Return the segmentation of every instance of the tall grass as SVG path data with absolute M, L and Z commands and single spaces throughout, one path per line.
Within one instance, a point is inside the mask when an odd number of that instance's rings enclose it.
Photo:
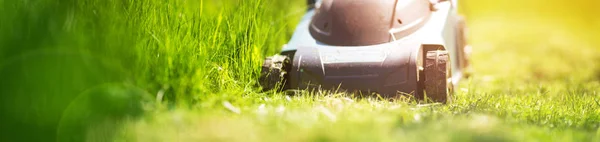
M 0 1 L 0 69 L 2 104 L 3 128 L 15 128 L 5 132 L 3 136 L 28 140 L 41 140 L 54 139 L 58 125 L 65 109 L 84 91 L 105 84 L 124 84 L 128 86 L 145 90 L 147 95 L 152 97 L 163 96 L 157 99 L 171 106 L 185 106 L 202 102 L 208 98 L 218 96 L 227 96 L 236 97 L 257 91 L 255 79 L 264 55 L 276 53 L 289 37 L 298 16 L 290 13 L 297 13 L 304 10 L 302 2 L 265 0 L 252 1 L 238 0 L 184 0 L 172 1 L 150 0 L 58 0 L 4 1 Z M 25 137 L 32 132 L 35 136 Z

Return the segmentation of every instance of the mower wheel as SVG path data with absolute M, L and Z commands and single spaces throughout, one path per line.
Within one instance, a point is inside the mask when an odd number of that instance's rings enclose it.
M 287 68 L 289 68 L 290 61 L 288 57 L 283 55 L 275 55 L 266 58 L 262 66 L 261 74 L 259 79 L 259 83 L 262 87 L 264 91 L 273 90 L 273 89 L 277 89 L 281 90 L 286 88 L 287 72 Z
M 457 40 L 457 49 L 456 49 L 458 57 L 458 61 L 460 69 L 464 77 L 466 78 L 470 77 L 471 73 L 470 62 L 469 60 L 471 55 L 471 46 L 468 45 L 467 40 L 468 42 L 467 37 L 468 29 L 464 17 L 458 15 L 457 20 L 457 25 L 456 23 L 457 29 L 457 36 L 456 34 Z
M 451 101 L 451 93 L 453 93 L 453 88 L 451 80 L 451 69 L 448 52 L 440 50 L 433 51 L 427 51 L 423 69 L 425 79 L 423 83 L 424 85 L 424 91 L 426 95 L 431 101 L 445 103 Z

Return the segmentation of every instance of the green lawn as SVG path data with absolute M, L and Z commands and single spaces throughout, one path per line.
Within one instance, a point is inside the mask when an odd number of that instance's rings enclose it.
M 306 8 L 302 0 L 32 0 L 0 0 L 0 97 L 0 141 L 263 141 L 595 141 L 600 141 L 600 22 L 597 15 L 600 2 L 581 0 L 566 1 L 550 0 L 461 1 L 460 10 L 466 17 L 470 26 L 469 40 L 473 47 L 472 65 L 473 76 L 461 83 L 452 103 L 445 105 L 426 105 L 407 100 L 388 101 L 375 98 L 354 98 L 347 94 L 323 91 L 288 96 L 284 94 L 272 92 L 260 92 L 256 82 L 263 57 L 276 53 L 286 43 Z

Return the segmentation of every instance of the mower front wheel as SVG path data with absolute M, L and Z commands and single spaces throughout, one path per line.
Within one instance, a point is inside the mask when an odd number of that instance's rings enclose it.
M 282 90 L 287 88 L 286 82 L 287 82 L 288 71 L 290 66 L 290 58 L 284 55 L 275 55 L 273 56 L 267 57 L 263 63 L 259 80 L 259 84 L 263 87 L 263 91 L 266 91 L 275 89 Z
M 424 87 L 424 91 L 427 98 L 434 102 L 438 102 L 445 103 L 450 102 L 451 98 L 451 94 L 453 93 L 453 88 L 451 80 L 451 68 L 450 63 L 449 56 L 447 51 L 439 50 L 432 51 L 428 51 L 425 58 L 424 63 L 423 71 L 425 79 L 423 83 Z

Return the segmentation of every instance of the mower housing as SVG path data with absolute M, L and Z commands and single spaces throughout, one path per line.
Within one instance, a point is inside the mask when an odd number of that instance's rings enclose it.
M 384 97 L 396 97 L 400 95 L 410 95 L 423 100 L 426 94 L 430 96 L 441 95 L 445 97 L 436 101 L 446 102 L 448 97 L 453 91 L 453 87 L 462 77 L 462 71 L 467 65 L 466 53 L 464 51 L 466 44 L 464 21 L 457 13 L 455 4 L 450 1 L 408 0 L 324 0 L 316 2 L 314 9 L 310 9 L 303 17 L 297 27 L 291 39 L 281 50 L 279 61 L 271 61 L 263 63 L 263 71 L 261 77 L 261 82 L 265 82 L 265 76 L 271 75 L 270 79 L 279 79 L 283 89 L 321 89 L 334 90 L 367 94 L 378 94 Z M 279 74 L 270 74 L 276 62 L 279 67 Z M 429 91 L 432 88 L 445 91 Z M 260 83 L 264 86 L 270 83 Z M 425 74 L 432 74 L 429 78 Z M 266 86 L 271 89 L 277 88 Z

